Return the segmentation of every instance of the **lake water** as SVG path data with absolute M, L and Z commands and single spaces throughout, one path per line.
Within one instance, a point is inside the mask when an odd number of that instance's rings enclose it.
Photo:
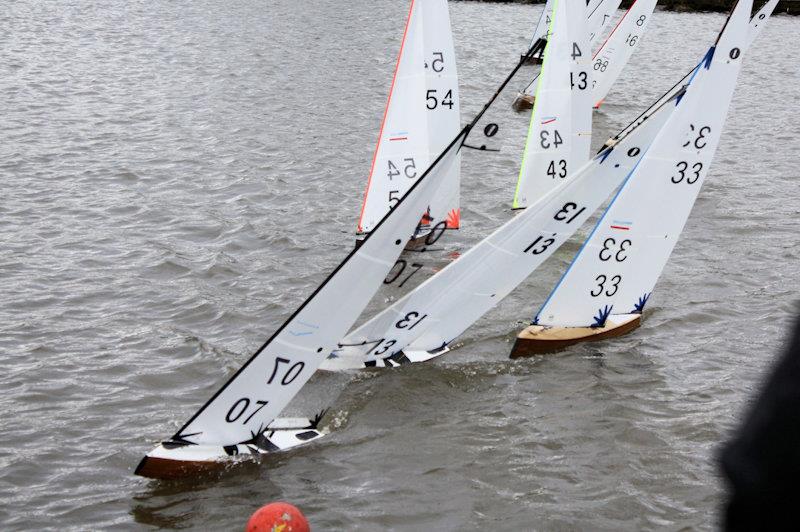
M 297 306 L 349 251 L 408 4 L 382 1 L 132 1 L 21 0 L 0 10 L 0 279 L 0 526 L 4 529 L 242 529 L 250 513 L 266 502 L 285 499 L 303 508 L 315 530 L 713 529 L 723 492 L 714 457 L 786 337 L 800 282 L 798 175 L 800 124 L 795 118 L 799 83 L 798 19 L 774 16 L 747 55 L 719 150 L 692 215 L 654 294 L 640 330 L 614 341 L 574 347 L 560 354 L 512 361 L 507 357 L 517 330 L 529 321 L 580 244 L 566 245 L 521 287 L 461 337 L 456 350 L 431 364 L 347 376 L 320 376 L 293 408 L 320 408 L 338 395 L 324 424 L 332 433 L 317 443 L 211 478 L 178 482 L 152 482 L 131 475 L 142 454 L 176 430 Z M 595 146 L 626 124 L 700 59 L 724 21 L 723 15 L 656 13 L 640 48 L 595 118 Z M 541 6 L 452 2 L 451 6 L 465 122 L 480 108 L 522 52 Z M 476 152 L 464 155 L 462 231 L 448 239 L 446 253 L 466 249 L 508 218 L 522 140 L 489 162 Z M 528 116 L 507 112 L 513 132 L 525 131 Z

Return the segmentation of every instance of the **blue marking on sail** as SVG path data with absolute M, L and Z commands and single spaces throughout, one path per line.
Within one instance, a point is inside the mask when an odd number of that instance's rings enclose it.
M 611 313 L 613 305 L 610 306 L 606 305 L 604 307 L 598 310 L 598 315 L 593 318 L 596 321 L 589 327 L 594 328 L 603 327 L 605 324 L 608 317 Z
M 703 58 L 693 71 L 692 74 L 684 87 L 688 87 L 692 82 L 698 72 L 701 68 L 709 69 L 713 58 L 716 46 L 712 46 L 706 53 Z M 685 90 L 677 96 L 676 101 L 676 106 L 679 104 L 685 94 Z
M 638 301 L 635 305 L 633 311 L 630 313 L 637 313 L 641 314 L 645 305 L 653 292 L 649 292 L 640 297 L 639 297 Z
M 609 147 L 601 152 L 597 157 L 599 160 L 599 164 L 602 164 L 611 153 L 613 151 L 613 147 Z
M 709 70 L 712 62 L 716 47 L 716 44 L 709 49 L 709 50 L 704 58 L 701 62 L 706 70 Z

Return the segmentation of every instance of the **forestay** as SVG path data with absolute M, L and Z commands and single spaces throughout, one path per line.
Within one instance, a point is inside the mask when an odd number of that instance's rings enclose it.
M 533 324 L 578 327 L 603 326 L 611 314 L 641 313 L 689 216 L 716 150 L 748 42 L 748 20 L 753 0 L 740 0 L 717 41 L 695 70 L 689 85 L 672 115 L 636 169 L 627 180 L 598 223 L 584 246 L 534 320 Z
M 460 129 L 459 93 L 455 57 L 446 0 L 412 0 L 377 145 L 374 155 L 357 232 L 363 234 L 371 232 L 383 217 L 399 200 Z M 429 197 L 417 220 L 424 215 L 423 226 L 429 226 L 440 223 L 440 227 L 459 228 L 460 216 L 459 199 L 460 155 L 456 154 L 454 162 L 443 177 L 443 185 L 435 196 Z
M 640 42 L 655 8 L 657 0 L 635 0 L 629 9 L 623 16 L 599 49 L 595 53 L 592 60 L 593 81 L 592 86 L 592 98 L 595 108 L 598 108 L 617 79 L 630 58 L 633 52 Z
M 589 64 L 589 49 L 586 36 L 584 10 L 581 3 L 567 0 L 555 0 L 554 15 L 537 89 L 536 96 L 513 203 L 515 209 L 524 208 L 557 186 L 559 182 L 583 165 L 589 158 L 591 135 L 591 84 Z
M 574 233 L 622 181 L 635 165 L 672 110 L 665 107 L 613 147 L 607 147 L 568 180 L 561 181 L 557 188 L 499 228 L 492 234 L 413 291 L 348 335 L 323 367 L 329 369 L 397 364 L 423 361 L 445 352 L 448 344 L 507 295 Z

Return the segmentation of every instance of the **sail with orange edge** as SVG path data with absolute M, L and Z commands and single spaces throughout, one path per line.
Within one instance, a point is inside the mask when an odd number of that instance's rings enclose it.
M 446 0 L 412 0 L 380 132 L 373 159 L 358 225 L 358 234 L 363 236 L 371 232 L 387 212 L 397 204 L 435 158 L 460 130 L 460 115 L 457 73 L 448 9 Z M 443 228 L 453 228 L 448 221 L 448 213 L 459 208 L 460 159 L 451 168 L 440 191 L 428 200 L 428 208 L 418 215 L 428 214 L 418 227 L 417 233 Z

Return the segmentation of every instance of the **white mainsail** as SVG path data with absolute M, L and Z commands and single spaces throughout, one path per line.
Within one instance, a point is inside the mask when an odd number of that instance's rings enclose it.
M 570 327 L 603 326 L 610 315 L 640 313 L 648 301 L 656 283 L 688 218 L 708 170 L 718 144 L 748 42 L 748 23 L 752 0 L 740 0 L 715 44 L 697 67 L 680 103 L 636 169 L 621 188 L 571 265 L 537 315 L 534 324 Z
M 615 12 L 621 4 L 621 0 L 595 0 L 586 5 L 587 20 L 586 29 L 588 33 L 588 40 L 591 46 L 597 41 L 613 18 Z
M 607 147 L 568 180 L 563 181 L 547 195 L 516 216 L 420 286 L 348 335 L 323 367 L 330 370 L 423 361 L 445 352 L 448 344 L 507 295 L 525 279 L 579 228 L 633 169 L 673 109 L 665 107 L 652 115 L 613 147 Z
M 599 107 L 629 60 L 634 50 L 640 42 L 655 8 L 657 0 L 635 0 L 631 6 L 608 37 L 594 55 L 592 61 L 593 80 L 592 97 L 595 109 Z
M 457 70 L 448 9 L 446 0 L 412 0 L 393 80 L 374 156 L 358 225 L 358 233 L 362 235 L 371 232 L 389 209 L 395 205 L 460 129 L 460 109 Z M 460 219 L 459 197 L 460 177 L 460 155 L 456 154 L 456 160 L 444 178 L 444 184 L 436 195 L 429 198 L 417 219 L 424 218 L 423 225 L 429 227 L 439 224 L 441 228 L 458 229 Z
M 591 137 L 591 83 L 589 63 L 589 49 L 585 29 L 584 8 L 580 3 L 568 0 L 555 0 L 553 19 L 537 89 L 536 96 L 513 202 L 513 209 L 525 208 L 536 199 L 556 187 L 560 181 L 579 168 L 588 160 Z

